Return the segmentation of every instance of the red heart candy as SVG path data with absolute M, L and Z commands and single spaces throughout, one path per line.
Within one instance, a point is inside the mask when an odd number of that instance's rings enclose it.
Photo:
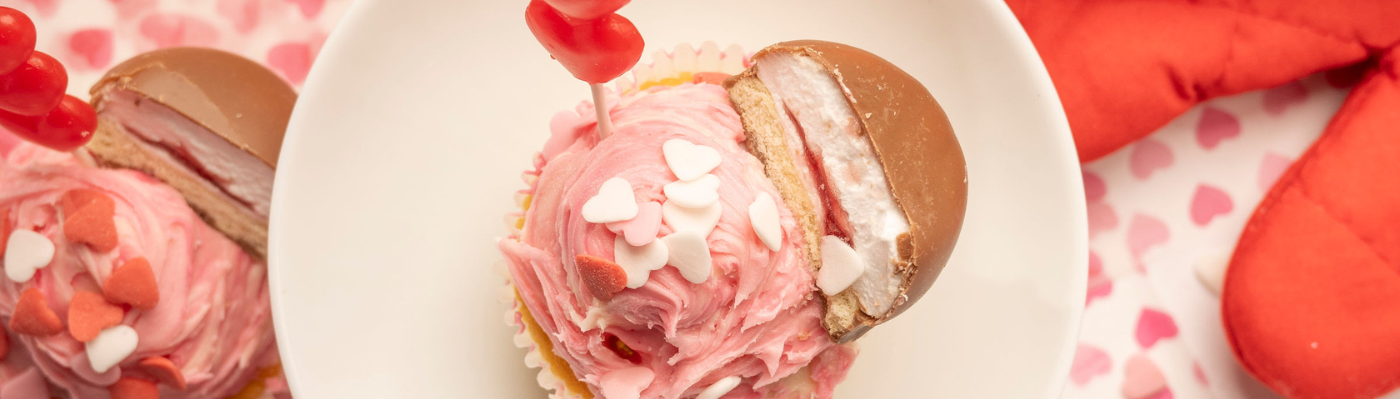
M 132 378 L 120 378 L 116 383 L 108 387 L 109 393 L 111 399 L 160 399 L 158 386 L 153 382 Z
M 11 330 L 17 333 L 40 337 L 53 335 L 63 331 L 62 319 L 48 306 L 45 295 L 36 288 L 29 288 L 24 291 L 16 304 L 9 326 Z
M 58 203 L 65 213 L 64 227 L 64 234 L 69 240 L 87 244 L 95 251 L 104 253 L 113 250 L 118 242 L 118 238 L 113 217 L 115 204 L 111 198 L 97 190 L 76 189 L 66 192 Z
M 21 12 L 10 7 L 0 7 L 0 73 L 6 73 L 14 70 L 25 63 L 30 57 L 35 47 L 37 35 L 35 27 L 31 19 Z
M 68 79 L 65 68 L 54 58 L 42 52 L 34 51 L 25 63 L 14 70 L 0 76 L 0 109 L 23 115 L 37 116 L 46 114 L 58 106 L 67 87 Z
M 625 288 L 627 277 L 626 272 L 618 264 L 603 258 L 586 254 L 576 255 L 576 265 L 585 285 L 595 297 L 604 300 L 610 300 L 614 294 Z
M 600 18 L 616 11 L 630 2 L 630 0 L 543 0 L 560 13 L 567 16 L 581 20 L 590 20 Z
M 140 361 L 138 365 L 142 370 L 164 383 L 178 390 L 184 390 L 188 387 L 181 370 L 171 361 L 165 357 L 148 357 Z
M 68 313 L 68 330 L 75 340 L 86 343 L 96 338 L 103 329 L 121 324 L 124 313 L 121 307 L 107 302 L 102 295 L 93 292 L 79 291 L 74 294 L 70 302 Z
M 526 21 L 530 30 L 547 51 L 578 79 L 591 83 L 605 83 L 621 75 L 633 67 L 640 58 L 644 47 L 643 40 L 633 23 L 618 14 L 610 14 L 597 19 L 587 20 L 574 19 L 560 13 L 542 0 L 533 0 L 526 10 Z
M 103 285 L 103 294 L 109 302 L 120 304 L 128 304 L 135 308 L 145 310 L 153 309 L 160 299 L 155 277 L 148 261 L 143 256 L 132 259 L 113 271 Z
M 71 151 L 84 145 L 90 140 L 97 125 L 97 118 L 92 106 L 73 96 L 65 95 L 57 107 L 42 116 L 25 116 L 0 109 L 0 125 L 26 140 L 57 151 Z

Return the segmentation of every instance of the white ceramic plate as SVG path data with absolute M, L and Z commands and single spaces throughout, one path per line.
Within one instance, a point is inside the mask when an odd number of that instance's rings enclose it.
M 364 0 L 355 4 L 321 53 L 296 108 L 282 152 L 273 204 L 270 258 L 275 321 L 286 370 L 297 398 L 544 398 L 504 322 L 494 238 L 504 234 L 503 215 L 512 209 L 512 194 L 523 186 L 518 177 L 546 139 L 549 117 L 589 96 L 585 86 L 574 80 L 538 46 L 523 24 L 524 0 Z M 964 230 L 951 264 L 929 294 L 909 312 L 864 337 L 862 352 L 838 398 L 1057 398 L 1073 356 L 1086 279 L 1087 233 L 1081 177 L 1067 124 L 1050 81 L 1029 40 L 1001 1 L 637 0 L 620 12 L 634 21 L 648 41 L 647 54 L 685 42 L 737 43 L 751 51 L 780 40 L 810 38 L 843 41 L 883 55 L 924 82 L 946 109 L 967 155 L 971 193 Z

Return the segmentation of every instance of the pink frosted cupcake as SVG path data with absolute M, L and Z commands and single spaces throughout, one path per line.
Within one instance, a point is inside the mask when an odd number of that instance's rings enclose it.
M 654 398 L 830 398 L 857 355 L 852 343 L 872 328 L 900 314 L 921 297 L 942 270 L 958 237 L 966 201 L 966 173 L 961 151 L 942 108 L 914 78 L 873 54 L 835 42 L 799 41 L 771 45 L 747 60 L 737 48 L 721 53 L 710 43 L 697 52 L 685 45 L 634 71 L 635 83 L 621 81 L 619 96 L 607 98 L 613 133 L 600 138 L 590 103 L 554 117 L 551 137 L 526 179 L 532 186 L 519 196 L 524 213 L 513 217 L 514 234 L 500 242 L 515 289 L 516 307 L 508 319 L 520 327 L 516 343 L 531 348 L 526 364 L 542 367 L 540 383 L 557 397 Z
M 265 260 L 266 199 L 277 152 L 295 94 L 285 82 L 254 62 L 227 53 L 201 49 L 168 49 L 140 55 L 114 68 L 92 91 L 101 124 L 91 143 L 72 153 L 61 153 L 24 143 L 0 144 L 0 240 L 5 276 L 0 282 L 0 315 L 9 334 L 0 334 L 4 360 L 0 368 L 0 398 L 48 398 L 52 397 L 136 399 L 287 397 L 271 323 Z

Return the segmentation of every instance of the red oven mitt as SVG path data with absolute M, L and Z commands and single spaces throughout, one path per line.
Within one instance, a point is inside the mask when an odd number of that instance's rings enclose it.
M 1097 0 L 1007 0 L 1041 54 L 1060 94 L 1083 161 L 1094 160 L 1154 131 L 1195 104 L 1214 97 L 1275 86 L 1317 72 L 1362 63 L 1368 71 L 1320 139 L 1281 177 L 1252 217 L 1237 246 L 1222 295 L 1224 324 L 1236 355 L 1244 367 L 1278 393 L 1293 398 L 1372 398 L 1400 387 L 1400 0 L 1270 0 L 1236 1 Z

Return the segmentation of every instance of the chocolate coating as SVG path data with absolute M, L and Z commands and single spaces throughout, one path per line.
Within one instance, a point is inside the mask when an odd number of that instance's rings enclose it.
M 94 106 L 102 103 L 103 88 L 115 84 L 121 89 L 138 93 L 178 112 L 255 156 L 271 167 L 275 168 L 289 117 L 297 96 L 291 86 L 271 71 L 255 62 L 234 54 L 212 49 L 183 47 L 162 49 L 138 55 L 112 68 L 90 91 Z
M 824 66 L 845 89 L 848 102 L 854 110 L 882 165 L 896 203 L 902 208 L 910 224 L 908 241 L 901 239 L 899 252 L 902 259 L 908 261 L 902 299 L 886 315 L 873 315 L 869 323 L 877 324 L 904 312 L 928 290 L 946 265 L 959 235 L 965 213 L 967 198 L 967 176 L 964 156 L 945 112 L 925 87 L 912 76 L 883 58 L 858 48 L 838 43 L 813 40 L 801 40 L 779 43 L 760 50 L 753 58 L 758 59 L 766 53 L 782 51 L 803 53 Z

